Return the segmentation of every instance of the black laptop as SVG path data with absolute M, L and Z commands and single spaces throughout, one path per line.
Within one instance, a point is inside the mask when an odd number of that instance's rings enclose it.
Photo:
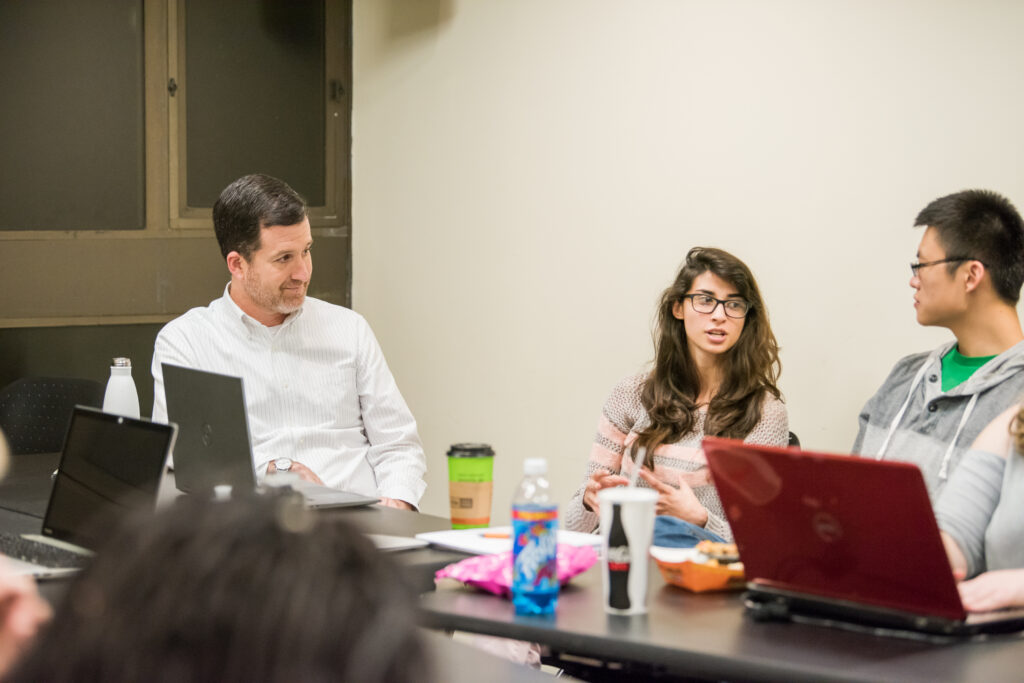
M 8 557 L 15 572 L 42 578 L 58 577 L 77 571 L 86 564 L 91 553 L 123 515 L 131 509 L 155 506 L 160 480 L 176 435 L 176 426 L 108 414 L 94 408 L 75 406 L 66 434 L 59 466 L 55 476 L 40 534 L 0 534 L 0 552 Z
M 908 463 L 756 445 L 710 437 L 703 441 L 703 450 L 737 544 L 748 584 L 747 606 L 754 618 L 803 620 L 841 627 L 891 631 L 898 635 L 926 634 L 953 636 L 1024 630 L 1024 608 L 972 614 L 965 611 L 944 549 L 923 478 L 917 466 Z
M 210 494 L 216 485 L 228 484 L 234 491 L 251 492 L 256 488 L 256 483 L 242 378 L 163 363 L 162 368 L 168 419 L 179 425 L 179 434 L 173 455 L 176 487 L 183 492 Z M 377 503 L 380 499 L 299 480 L 292 486 L 302 493 L 310 507 L 320 508 L 365 506 Z

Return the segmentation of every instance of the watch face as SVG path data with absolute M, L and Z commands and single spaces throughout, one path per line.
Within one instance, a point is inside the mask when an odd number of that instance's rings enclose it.
M 289 471 L 292 465 L 292 460 L 288 458 L 279 458 L 275 460 L 275 467 L 277 471 Z

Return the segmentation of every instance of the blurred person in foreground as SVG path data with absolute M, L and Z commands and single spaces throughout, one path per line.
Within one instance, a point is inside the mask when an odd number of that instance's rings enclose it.
M 31 577 L 15 574 L 7 569 L 3 556 L 0 556 L 0 678 L 8 670 L 18 657 L 29 645 L 40 627 L 50 616 L 51 611 L 48 604 L 40 598 L 34 581 Z M 6 473 L 9 466 L 9 456 L 7 443 L 2 431 L 0 431 L 0 480 Z
M 349 525 L 318 516 L 289 499 L 255 497 L 219 502 L 187 497 L 155 515 L 135 515 L 113 534 L 89 567 L 75 580 L 51 623 L 6 681 L 214 681 L 231 682 L 322 681 L 399 682 L 429 680 L 430 667 L 413 618 L 413 597 L 392 561 Z

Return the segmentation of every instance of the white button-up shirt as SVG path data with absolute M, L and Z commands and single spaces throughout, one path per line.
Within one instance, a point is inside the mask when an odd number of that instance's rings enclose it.
M 286 456 L 311 468 L 327 485 L 367 495 L 395 498 L 417 505 L 425 489 L 425 458 L 414 419 L 395 382 L 376 339 L 364 318 L 351 310 L 307 296 L 302 308 L 276 327 L 266 327 L 243 312 L 226 293 L 205 308 L 195 308 L 164 326 L 156 340 L 152 368 L 154 380 L 153 421 L 167 422 L 161 362 L 242 377 L 256 474 L 263 476 L 270 461 Z

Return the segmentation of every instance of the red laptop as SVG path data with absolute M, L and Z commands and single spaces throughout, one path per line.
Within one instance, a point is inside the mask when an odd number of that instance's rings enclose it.
M 1024 609 L 967 615 L 960 601 L 956 584 L 943 547 L 924 481 L 915 464 L 745 444 L 739 441 L 707 437 L 702 446 L 737 545 L 748 583 L 747 606 L 755 618 L 823 621 L 946 635 L 1024 630 Z

